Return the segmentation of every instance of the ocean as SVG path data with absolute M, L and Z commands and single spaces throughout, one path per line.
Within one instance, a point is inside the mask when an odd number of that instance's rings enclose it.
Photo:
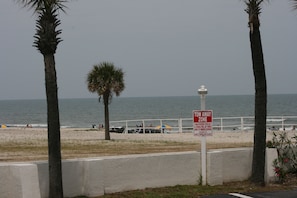
M 192 118 L 192 110 L 200 109 L 200 96 L 163 97 L 114 97 L 110 105 L 110 121 L 132 120 L 151 119 L 167 119 Z M 104 109 L 103 102 L 99 103 L 98 98 L 86 98 L 84 99 L 59 99 L 60 121 L 62 127 L 85 128 L 91 127 L 94 124 L 104 124 Z M 46 104 L 46 100 L 37 99 L 35 100 L 0 100 L 0 124 L 4 124 L 10 126 L 25 126 L 30 123 L 33 127 L 46 127 L 47 121 Z M 254 116 L 254 95 L 236 95 L 216 96 L 206 95 L 206 110 L 213 110 L 213 118 L 226 117 L 233 117 Z M 267 115 L 272 116 L 297 116 L 297 94 L 285 94 L 277 95 L 268 95 Z

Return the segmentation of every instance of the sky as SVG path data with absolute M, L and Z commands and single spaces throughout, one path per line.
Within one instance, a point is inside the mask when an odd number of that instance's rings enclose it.
M 115 66 L 123 69 L 126 88 L 122 93 L 120 97 L 180 96 L 195 96 L 199 87 L 205 84 L 209 95 L 233 95 L 254 94 L 254 85 L 249 38 L 248 18 L 243 0 L 87 0 L 73 0 L 66 3 L 66 13 L 61 12 L 59 16 L 62 41 L 58 46 L 55 56 L 59 98 L 93 98 L 98 96 L 87 89 L 86 77 L 95 65 L 103 61 L 112 62 Z M 15 99 L 45 99 L 45 86 L 43 57 L 36 48 L 32 47 L 34 39 L 36 17 L 31 10 L 24 8 L 13 0 L 0 0 L 0 22 L 1 26 L 0 49 L 0 100 Z M 261 17 L 261 25 L 260 29 L 261 33 L 268 89 L 268 94 L 297 94 L 297 57 L 296 53 L 297 45 L 297 11 L 293 10 L 291 0 L 273 0 L 263 5 Z

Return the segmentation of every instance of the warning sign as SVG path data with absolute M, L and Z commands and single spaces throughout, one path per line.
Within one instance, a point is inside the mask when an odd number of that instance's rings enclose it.
M 212 110 L 193 110 L 193 127 L 194 135 L 203 136 L 212 136 Z

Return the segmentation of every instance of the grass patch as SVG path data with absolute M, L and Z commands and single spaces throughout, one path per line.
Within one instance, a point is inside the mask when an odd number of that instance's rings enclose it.
M 91 140 L 93 139 L 85 140 L 74 139 L 70 140 L 61 140 L 62 159 L 81 158 L 94 157 L 118 155 L 138 154 L 170 152 L 196 151 L 200 150 L 200 142 L 186 142 L 166 141 L 144 140 L 112 140 L 108 141 L 104 140 Z M 25 139 L 23 140 L 13 141 L 13 140 L 1 143 L 0 146 L 0 161 L 26 161 L 47 160 L 48 156 L 48 147 L 46 139 L 30 140 L 32 139 Z M 250 143 L 239 143 L 241 144 L 231 143 L 208 143 L 207 145 L 208 149 L 243 147 L 249 147 L 253 145 Z
M 207 195 L 222 194 L 226 194 L 232 192 L 240 193 L 255 192 L 266 192 L 271 191 L 290 190 L 297 187 L 296 181 L 296 177 L 292 176 L 290 180 L 285 184 L 282 185 L 278 184 L 270 184 L 264 187 L 260 186 L 256 186 L 248 181 L 227 183 L 223 185 L 214 186 L 186 185 L 179 185 L 171 187 L 155 188 L 150 188 L 142 190 L 129 191 L 125 192 L 109 194 L 103 196 L 99 196 L 95 198 L 178 198 L 182 197 L 186 198 L 190 198 L 194 197 L 197 198 L 201 196 Z M 88 198 L 86 197 L 75 197 L 78 198 Z

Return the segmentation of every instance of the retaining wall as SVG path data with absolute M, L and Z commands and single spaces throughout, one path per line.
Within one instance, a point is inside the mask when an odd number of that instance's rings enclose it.
M 199 183 L 201 166 L 200 156 L 200 152 L 180 152 L 151 154 L 118 156 L 80 159 L 64 160 L 62 164 L 63 174 L 63 188 L 65 197 L 72 197 L 82 195 L 90 197 L 99 196 L 108 193 L 139 189 L 158 187 L 181 185 L 193 185 Z M 48 198 L 48 166 L 47 162 L 33 162 L 31 163 L 0 163 L 0 193 L 2 198 Z M 207 183 L 210 185 L 219 185 L 225 182 L 236 181 L 242 181 L 247 179 L 251 176 L 252 153 L 252 148 L 238 148 L 232 149 L 209 150 L 207 154 Z M 274 179 L 274 175 L 272 166 L 272 162 L 276 157 L 276 151 L 273 149 L 267 149 L 266 166 L 266 181 L 268 182 Z

